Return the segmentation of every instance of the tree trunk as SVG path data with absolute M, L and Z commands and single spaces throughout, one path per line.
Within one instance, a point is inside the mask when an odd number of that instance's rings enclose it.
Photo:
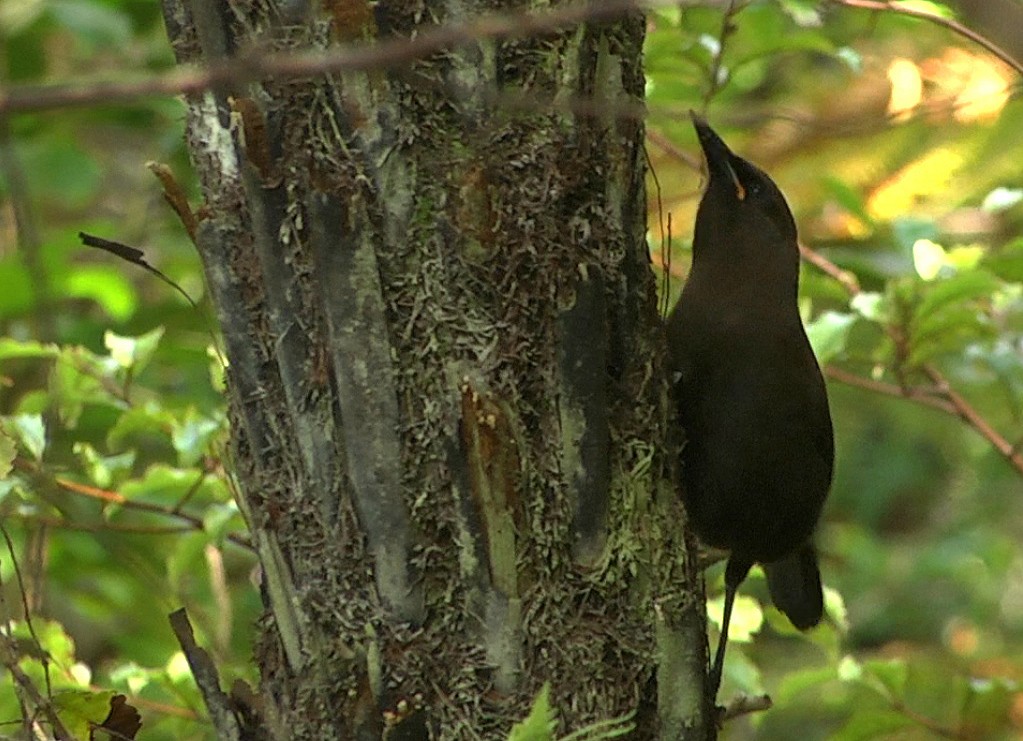
M 261 564 L 266 611 L 255 656 L 262 677 L 257 699 L 223 735 L 288 739 L 502 739 L 548 681 L 561 733 L 635 711 L 635 739 L 703 738 L 713 733 L 702 692 L 706 653 L 702 596 L 672 479 L 675 459 L 654 284 L 646 247 L 643 128 L 640 118 L 617 115 L 642 103 L 644 19 L 636 12 L 608 23 L 592 21 L 545 35 L 511 40 L 480 39 L 422 58 L 363 72 L 225 85 L 188 97 L 187 138 L 206 200 L 196 239 L 227 348 L 235 474 Z M 167 27 L 179 62 L 205 63 L 290 50 L 327 50 L 354 40 L 400 40 L 486 13 L 496 2 L 268 2 L 164 0 Z

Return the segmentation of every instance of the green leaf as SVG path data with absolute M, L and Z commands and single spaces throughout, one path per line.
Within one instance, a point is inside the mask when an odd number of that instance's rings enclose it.
M 108 447 L 113 450 L 124 450 L 136 448 L 145 436 L 150 440 L 162 438 L 169 441 L 171 430 L 175 420 L 170 412 L 165 411 L 156 404 L 147 404 L 140 407 L 135 407 L 120 415 L 107 434 L 106 441 Z
M 897 658 L 889 660 L 868 660 L 863 665 L 864 671 L 880 681 L 892 699 L 901 700 L 904 693 L 908 676 L 908 668 L 904 659 Z
M 533 705 L 528 717 L 513 727 L 508 737 L 508 741 L 553 741 L 556 722 L 553 710 L 550 705 L 550 684 L 545 682 Z
M 983 680 L 972 680 L 968 685 L 968 691 L 963 706 L 961 725 L 977 732 L 986 731 L 992 735 L 1003 727 L 1013 711 L 1014 703 L 1019 688 L 999 679 L 985 679 Z
M 30 340 L 24 341 L 7 338 L 0 338 L 0 360 L 28 358 L 45 359 L 57 357 L 60 351 L 57 345 L 49 343 L 42 343 Z
M 164 333 L 164 328 L 160 326 L 145 334 L 135 337 L 120 336 L 108 330 L 104 336 L 104 343 L 110 352 L 111 356 L 120 367 L 131 370 L 136 373 L 140 372 L 150 360 L 155 352 Z
M 174 504 L 191 489 L 199 479 L 200 473 L 193 469 L 177 469 L 164 464 L 154 464 L 146 472 L 142 478 L 125 483 L 119 490 L 122 495 L 130 499 L 136 499 L 169 504 Z
M 209 448 L 211 442 L 218 438 L 225 430 L 225 420 L 200 416 L 193 408 L 189 410 L 184 420 L 174 420 L 172 432 L 172 442 L 178 454 L 180 464 L 186 466 L 194 465 L 199 461 Z
M 818 316 L 806 329 L 808 337 L 820 364 L 825 364 L 844 351 L 850 331 L 857 318 L 855 314 L 841 313 L 829 311 Z
M 764 614 L 760 603 L 754 598 L 741 594 L 736 596 L 729 625 L 729 641 L 742 643 L 751 641 L 753 636 L 761 629 L 764 621 Z M 724 604 L 724 594 L 715 598 L 709 599 L 707 603 L 707 618 L 712 621 L 720 628 L 723 620 Z
M 881 293 L 864 291 L 857 294 L 850 301 L 850 307 L 864 318 L 877 323 L 886 323 L 889 319 L 889 304 L 887 296 Z
M 16 317 L 32 309 L 35 298 L 32 288 L 32 282 L 27 270 L 18 258 L 2 258 L 0 262 L 0 274 L 5 278 L 0 293 L 0 317 Z M 0 187 L 0 198 L 4 197 Z
M 835 666 L 826 666 L 820 668 L 816 667 L 809 669 L 794 671 L 787 673 L 780 682 L 777 692 L 772 693 L 780 704 L 786 705 L 798 700 L 799 695 L 808 690 L 816 689 L 827 683 L 837 680 L 838 676 Z
M 48 4 L 49 10 L 55 20 L 77 36 L 95 45 L 104 44 L 126 44 L 131 41 L 132 30 L 130 20 L 126 15 L 105 4 L 89 0 L 49 0 Z
M 804 26 L 819 26 L 821 22 L 819 3 L 815 0 L 779 0 L 779 3 L 782 8 L 792 19 L 797 25 Z
M 919 328 L 936 312 L 953 303 L 959 303 L 990 297 L 998 287 L 998 280 L 985 270 L 972 270 L 960 273 L 943 280 L 937 281 L 928 286 L 923 298 L 915 308 L 913 320 Z
M 205 558 L 205 549 L 210 541 L 206 533 L 200 532 L 186 533 L 175 539 L 172 551 L 166 560 L 167 579 L 172 590 L 177 593 L 187 593 L 193 581 L 203 577 L 208 568 Z
M 51 203 L 59 203 L 65 208 L 84 208 L 98 193 L 102 178 L 102 171 L 95 158 L 70 139 L 51 139 L 35 142 L 24 150 L 25 170 L 33 174 L 29 184 L 35 196 Z
M 7 434 L 22 445 L 32 457 L 38 461 L 42 459 L 46 444 L 46 430 L 41 414 L 21 414 L 4 418 L 4 428 Z
M 233 501 L 228 503 L 210 505 L 203 514 L 203 524 L 204 530 L 213 542 L 218 546 L 222 546 L 227 533 L 244 530 L 244 522 L 238 509 Z
M 54 694 L 52 701 L 59 717 L 73 738 L 82 740 L 91 738 L 92 726 L 101 724 L 110 712 L 110 701 L 116 693 L 110 690 L 94 691 L 84 690 L 65 690 Z
M 110 488 L 115 482 L 129 472 L 134 464 L 136 456 L 135 451 L 130 451 L 116 455 L 108 456 L 102 456 L 90 443 L 78 442 L 73 445 L 73 451 L 79 458 L 92 483 L 103 488 Z
M 994 252 L 989 252 L 983 261 L 983 265 L 1003 280 L 1019 282 L 1023 282 L 1023 238 L 1019 238 Z
M 890 739 L 898 732 L 913 727 L 913 721 L 898 713 L 886 710 L 872 709 L 857 713 L 837 732 L 829 737 L 834 741 L 869 741 L 873 739 Z
M 845 182 L 834 177 L 829 176 L 824 178 L 823 182 L 827 191 L 841 207 L 854 216 L 864 225 L 873 227 L 874 221 L 867 209 L 862 193 Z
M 67 297 L 86 298 L 95 301 L 115 321 L 126 321 L 136 312 L 138 304 L 135 289 L 122 272 L 110 266 L 92 265 L 76 268 L 64 281 L 61 292 Z
M 992 330 L 986 323 L 983 315 L 975 308 L 967 306 L 951 306 L 921 319 L 917 324 L 911 336 L 911 349 L 907 362 L 910 366 L 919 365 L 937 356 L 952 352 L 959 352 L 965 342 L 976 340 L 978 337 L 990 335 Z

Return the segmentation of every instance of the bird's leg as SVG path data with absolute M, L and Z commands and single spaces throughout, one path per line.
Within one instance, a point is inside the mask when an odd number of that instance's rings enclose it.
M 752 565 L 751 561 L 736 558 L 734 554 L 729 559 L 726 567 L 725 578 L 725 603 L 720 635 L 713 665 L 709 678 L 709 696 L 716 699 L 717 694 L 721 681 L 730 620 L 734 601 L 737 589 L 746 577 Z

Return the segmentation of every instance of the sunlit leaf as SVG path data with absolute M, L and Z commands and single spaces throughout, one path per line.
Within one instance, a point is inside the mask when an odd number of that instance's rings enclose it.
M 61 721 L 75 739 L 88 739 L 93 725 L 101 724 L 109 713 L 110 701 L 115 692 L 107 690 L 96 691 L 82 690 L 64 690 L 54 694 L 52 702 Z
M 740 642 L 749 642 L 752 638 L 762 627 L 764 620 L 763 610 L 759 602 L 753 598 L 739 593 L 735 598 L 729 626 L 729 641 Z M 723 620 L 724 606 L 724 596 L 721 595 L 707 601 L 707 610 L 708 620 L 713 621 L 720 628 Z
M 825 364 L 843 352 L 850 331 L 856 320 L 856 315 L 828 311 L 818 316 L 806 329 L 807 334 L 816 355 L 819 363 Z
M 158 327 L 147 333 L 136 337 L 127 337 L 118 335 L 108 330 L 104 335 L 104 342 L 112 357 L 122 368 L 131 369 L 137 373 L 143 369 L 151 358 L 164 334 L 164 327 Z
M 992 190 L 984 199 L 981 205 L 982 209 L 988 212 L 998 212 L 1010 208 L 1023 200 L 1023 188 L 1009 188 L 1000 186 Z
M 914 242 L 912 250 L 914 267 L 918 275 L 925 281 L 930 281 L 937 277 L 945 265 L 945 251 L 942 246 L 929 239 L 919 239 Z
M 850 307 L 861 316 L 871 321 L 882 323 L 888 321 L 889 317 L 889 309 L 886 295 L 880 293 L 863 291 L 855 295 L 850 301 Z
M 135 289 L 122 271 L 110 266 L 90 265 L 75 268 L 64 280 L 62 291 L 67 297 L 87 298 L 93 300 L 103 308 L 112 319 L 119 321 L 127 320 L 137 310 L 137 299 Z
M 46 446 L 46 429 L 42 416 L 38 414 L 22 414 L 4 418 L 3 425 L 6 433 L 23 446 L 34 459 L 41 460 Z

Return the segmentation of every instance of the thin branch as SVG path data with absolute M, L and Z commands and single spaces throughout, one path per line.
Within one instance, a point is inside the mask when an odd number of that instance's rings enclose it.
M 954 413 L 984 436 L 1011 465 L 1023 475 L 1023 455 L 1017 447 L 994 429 L 987 420 L 956 391 L 936 368 L 928 364 L 923 366 L 924 373 L 940 388 L 943 395 L 954 408 Z
M 774 705 L 769 695 L 763 695 L 749 696 L 741 694 L 735 697 L 729 702 L 727 706 L 721 708 L 718 717 L 719 724 L 751 713 L 766 711 Z
M 958 416 L 958 411 L 952 403 L 925 391 L 911 387 L 902 387 L 898 385 L 878 381 L 849 372 L 836 366 L 827 366 L 824 370 L 825 374 L 830 378 L 845 384 L 873 392 L 898 398 L 907 399 L 929 406 L 954 416 Z
M 271 78 L 284 79 L 359 70 L 380 69 L 408 63 L 450 48 L 488 39 L 543 35 L 585 22 L 610 20 L 640 8 L 669 4 L 669 0 L 604 0 L 600 2 L 575 3 L 542 13 L 490 14 L 463 23 L 447 24 L 424 31 L 413 38 L 397 38 L 386 41 L 341 45 L 326 52 L 268 54 L 264 49 L 252 49 L 233 58 L 201 68 L 193 67 L 178 68 L 157 75 L 122 81 L 82 80 L 51 86 L 24 86 L 0 92 L 0 116 L 5 114 L 127 102 L 154 96 L 201 93 L 210 89 Z
M 156 535 L 166 535 L 193 532 L 195 528 L 187 526 L 145 526 L 127 525 L 104 522 L 100 523 L 82 523 L 60 518 L 34 515 L 17 512 L 5 513 L 6 518 L 28 522 L 66 530 L 85 532 L 119 532 L 133 534 Z
M 61 740 L 73 738 L 64 725 L 49 699 L 41 694 L 32 681 L 19 665 L 20 654 L 9 631 L 0 631 L 0 664 L 4 665 L 23 695 L 40 711 L 50 724 L 54 737 Z M 6 528 L 0 522 L 0 533 L 5 541 L 10 555 L 24 610 L 24 621 L 28 629 L 43 669 L 48 695 L 51 687 L 48 654 L 42 646 L 33 624 L 15 552 L 13 541 Z
M 861 293 L 861 288 L 855 274 L 840 268 L 829 260 L 802 243 L 798 243 L 801 258 L 819 269 L 826 274 L 838 281 L 851 297 Z
M 967 741 L 973 737 L 972 735 L 954 730 L 941 725 L 936 721 L 909 708 L 902 701 L 892 701 L 891 706 L 893 710 L 939 737 L 949 739 L 956 741 Z
M 736 0 L 730 0 L 728 6 L 722 16 L 721 27 L 718 38 L 718 48 L 714 51 L 711 67 L 709 72 L 710 84 L 703 98 L 703 112 L 705 113 L 712 99 L 724 86 L 725 80 L 720 79 L 723 61 L 727 40 L 737 30 L 732 20 L 747 6 L 745 2 L 740 3 Z
M 147 530 L 139 526 L 106 524 L 95 529 L 121 530 L 129 532 L 149 532 L 155 534 L 163 534 L 188 530 L 202 531 L 204 527 L 202 518 L 179 511 L 174 507 L 129 499 L 118 493 L 52 475 L 24 459 L 15 458 L 14 467 L 35 476 L 45 477 L 49 482 L 69 492 L 105 503 L 118 505 L 126 509 L 156 514 L 186 523 L 186 525 L 179 528 L 166 527 Z M 225 538 L 233 543 L 248 550 L 254 550 L 251 542 L 243 536 L 230 532 Z M 57 519 L 52 524 L 65 528 L 89 530 L 91 526 L 71 524 L 69 521 Z M 34 521 L 43 521 L 37 516 Z
M 950 30 L 983 48 L 1003 62 L 1023 77 L 1023 64 L 1006 51 L 986 37 L 956 21 L 919 8 L 884 0 L 830 0 L 835 4 L 847 7 L 878 11 L 885 11 L 925 20 Z

